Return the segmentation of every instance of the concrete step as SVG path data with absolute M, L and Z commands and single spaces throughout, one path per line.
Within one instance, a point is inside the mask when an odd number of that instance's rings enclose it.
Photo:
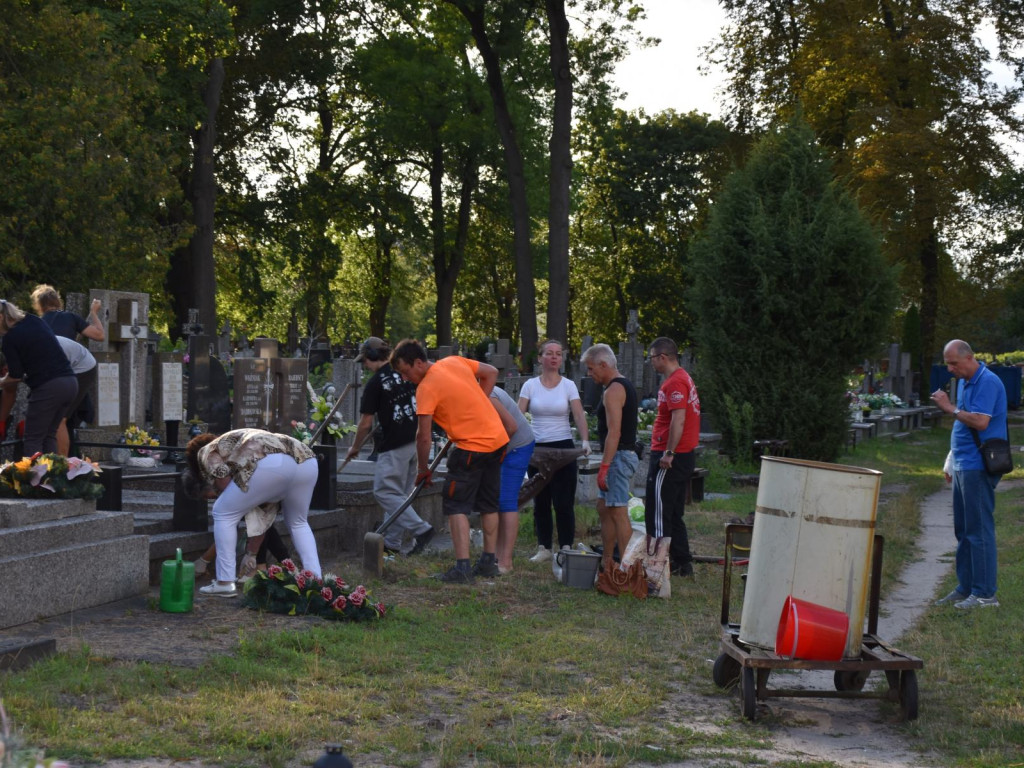
M 0 583 L 7 585 L 0 593 L 0 628 L 5 628 L 126 598 L 148 591 L 149 583 L 147 568 L 149 548 L 148 537 L 133 535 L 82 543 L 43 552 L 12 555 L 0 560 Z
M 163 511 L 171 511 L 173 507 L 173 489 L 163 490 L 143 490 L 125 489 L 122 493 L 122 510 L 136 512 Z
M 0 503 L 0 529 L 12 528 L 64 519 L 94 512 L 94 504 L 78 499 L 2 499 Z
M 132 514 L 128 512 L 109 512 L 99 511 L 92 514 L 78 515 L 64 519 L 0 529 L 0 562 L 14 556 L 31 552 L 44 552 L 56 550 L 86 542 L 130 536 L 136 533 Z

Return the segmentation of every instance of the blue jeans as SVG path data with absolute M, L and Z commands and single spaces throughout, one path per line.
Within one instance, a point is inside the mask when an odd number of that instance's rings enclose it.
M 639 458 L 634 450 L 619 448 L 612 460 L 607 477 L 608 491 L 598 490 L 598 497 L 604 499 L 607 507 L 627 507 L 631 495 L 630 491 L 633 479 L 639 463 Z
M 996 592 L 997 551 L 996 547 L 994 517 L 995 490 L 1000 477 L 990 475 L 983 470 L 963 470 L 953 472 L 953 513 L 954 531 L 958 544 L 955 557 L 958 591 L 965 595 L 971 594 L 985 598 L 993 597 Z

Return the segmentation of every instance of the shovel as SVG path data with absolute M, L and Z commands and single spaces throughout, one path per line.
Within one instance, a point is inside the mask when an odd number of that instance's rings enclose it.
M 384 538 L 383 534 L 398 517 L 411 505 L 427 481 L 423 479 L 416 484 L 410 494 L 395 511 L 390 514 L 386 518 L 376 530 L 366 533 L 364 539 L 363 568 L 366 573 L 379 577 L 383 575 L 384 549 Z M 450 438 L 436 454 L 429 466 L 429 470 L 432 474 L 443 457 L 447 452 L 451 444 Z

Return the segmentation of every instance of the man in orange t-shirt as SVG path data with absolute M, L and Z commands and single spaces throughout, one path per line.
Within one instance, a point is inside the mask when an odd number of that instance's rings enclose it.
M 447 458 L 447 473 L 442 496 L 444 514 L 448 519 L 456 560 L 456 565 L 440 577 L 444 582 L 469 584 L 478 575 L 490 577 L 499 575 L 496 558 L 501 464 L 508 441 L 508 434 L 489 397 L 497 378 L 497 368 L 456 355 L 430 363 L 423 345 L 410 338 L 398 344 L 392 354 L 391 365 L 402 377 L 416 385 L 418 481 L 430 482 L 429 459 L 432 426 L 435 421 L 455 444 Z M 477 564 L 470 568 L 470 534 L 469 514 L 479 512 L 484 535 L 484 550 Z

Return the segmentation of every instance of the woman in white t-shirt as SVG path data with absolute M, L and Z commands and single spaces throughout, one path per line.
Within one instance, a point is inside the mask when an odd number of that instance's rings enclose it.
M 540 346 L 541 375 L 525 382 L 521 390 L 518 403 L 520 410 L 531 415 L 536 447 L 575 448 L 569 421 L 570 414 L 577 428 L 585 455 L 589 455 L 590 449 L 587 422 L 576 383 L 560 374 L 564 355 L 562 343 L 547 339 Z M 572 548 L 575 537 L 575 516 L 574 511 L 577 476 L 576 462 L 572 462 L 554 474 L 550 482 L 534 499 L 534 520 L 539 549 L 530 561 L 541 562 L 551 559 L 553 546 L 552 505 L 554 510 L 560 548 Z

